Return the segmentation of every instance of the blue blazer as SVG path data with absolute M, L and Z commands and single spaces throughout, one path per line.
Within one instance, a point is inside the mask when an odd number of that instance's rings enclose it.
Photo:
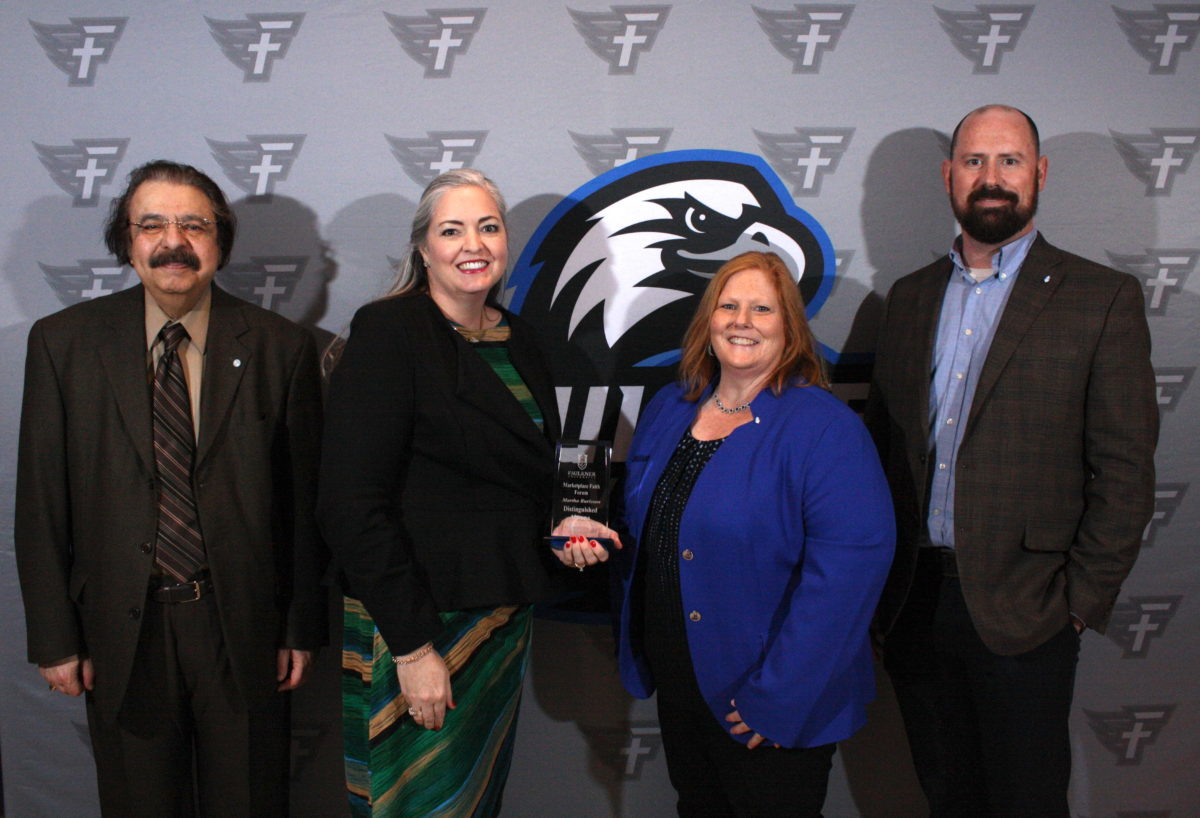
M 816 387 L 792 387 L 777 396 L 764 389 L 751 404 L 754 420 L 734 430 L 713 456 L 696 483 L 682 517 L 679 547 L 693 553 L 679 563 L 684 622 L 699 689 L 721 725 L 733 699 L 745 722 L 769 740 L 788 747 L 818 746 L 848 738 L 865 722 L 865 705 L 874 698 L 875 686 L 868 627 L 891 563 L 895 542 L 894 518 L 888 488 L 872 442 L 859 418 L 829 392 Z M 624 526 L 632 535 L 617 560 L 620 587 L 618 647 L 622 682 L 631 694 L 644 699 L 655 689 L 631 620 L 630 603 L 640 537 L 655 487 L 681 436 L 692 422 L 699 404 L 684 400 L 682 387 L 671 384 L 654 397 L 640 419 L 627 462 Z

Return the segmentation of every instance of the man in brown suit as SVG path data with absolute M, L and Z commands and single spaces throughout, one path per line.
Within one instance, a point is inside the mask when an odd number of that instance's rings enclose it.
M 15 543 L 27 625 L 28 656 L 54 691 L 85 696 L 103 812 L 114 817 L 191 815 L 193 767 L 202 814 L 274 816 L 286 813 L 290 735 L 286 692 L 300 685 L 325 634 L 321 550 L 313 517 L 321 417 L 315 344 L 308 332 L 276 314 L 234 298 L 212 284 L 215 271 L 227 262 L 235 234 L 235 218 L 217 184 L 195 168 L 158 160 L 133 171 L 127 190 L 114 203 L 104 238 L 117 261 L 133 265 L 141 285 L 60 311 L 35 323 L 29 335 L 19 451 Z
M 887 300 L 866 416 L 892 485 L 899 539 L 896 559 L 877 614 L 886 665 L 895 686 L 917 771 L 934 816 L 1068 816 L 1067 791 L 1070 769 L 1068 726 L 1080 634 L 1085 627 L 1103 632 L 1153 509 L 1153 456 L 1159 423 L 1141 287 L 1134 278 L 1052 247 L 1035 231 L 1032 220 L 1048 169 L 1033 121 L 1017 109 L 994 105 L 972 111 L 958 125 L 941 172 L 961 233 L 949 255 L 897 282 Z

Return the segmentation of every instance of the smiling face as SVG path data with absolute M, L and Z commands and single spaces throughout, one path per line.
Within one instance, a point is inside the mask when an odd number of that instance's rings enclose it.
M 1038 195 L 1044 186 L 1047 159 L 1039 155 L 1028 121 L 1019 112 L 1004 108 L 990 108 L 973 113 L 962 123 L 951 159 L 943 163 L 943 178 L 953 211 L 967 237 L 984 246 L 997 246 L 1032 230 L 1032 219 L 1037 207 Z
M 155 221 L 170 222 L 156 237 L 148 235 L 135 225 L 127 227 L 132 233 L 129 255 L 130 262 L 146 289 L 162 309 L 171 317 L 178 318 L 192 309 L 211 283 L 219 264 L 220 253 L 215 226 L 210 225 L 208 232 L 198 235 L 185 235 L 176 222 L 191 219 L 207 219 L 210 223 L 215 221 L 212 205 L 202 191 L 193 186 L 162 181 L 148 181 L 141 184 L 130 199 L 129 222 L 148 223 Z
M 448 304 L 483 303 L 488 293 L 504 274 L 507 266 L 507 235 L 502 217 L 495 201 L 485 189 L 473 185 L 448 189 L 433 207 L 432 219 L 420 251 L 427 268 L 430 295 L 446 312 Z
M 712 349 L 721 366 L 722 380 L 733 378 L 747 384 L 767 377 L 779 363 L 785 342 L 784 320 L 772 279 L 762 270 L 751 268 L 737 272 L 728 279 L 718 298 L 709 326 Z

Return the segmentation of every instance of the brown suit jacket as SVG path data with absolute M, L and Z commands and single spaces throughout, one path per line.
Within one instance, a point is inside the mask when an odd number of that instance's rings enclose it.
M 19 452 L 15 537 L 16 555 L 26 614 L 29 661 L 47 664 L 75 654 L 91 656 L 96 674 L 94 701 L 103 717 L 115 718 L 129 684 L 153 562 L 157 510 L 142 290 L 140 286 L 66 309 L 36 322 L 29 335 Z M 214 286 L 205 357 L 195 475 L 198 508 L 227 651 L 242 694 L 253 699 L 274 693 L 276 648 L 313 649 L 325 640 L 325 596 L 319 584 L 323 550 L 313 521 L 320 429 L 320 395 L 314 342 L 307 332 L 282 317 L 230 296 Z
M 1148 332 L 1140 286 L 1134 278 L 1058 249 L 1036 237 L 1000 319 L 974 395 L 955 475 L 955 541 L 963 594 L 980 638 L 997 654 L 1012 655 L 1033 649 L 1066 625 L 1071 612 L 1102 633 L 1122 583 L 1136 559 L 1143 530 L 1153 510 L 1154 452 L 1159 424 Z M 879 606 L 878 625 L 886 633 L 904 604 L 926 525 L 930 462 L 929 410 L 932 350 L 951 261 L 945 257 L 897 282 L 888 296 L 865 419 L 877 442 L 892 489 L 897 518 L 898 544 L 893 569 Z

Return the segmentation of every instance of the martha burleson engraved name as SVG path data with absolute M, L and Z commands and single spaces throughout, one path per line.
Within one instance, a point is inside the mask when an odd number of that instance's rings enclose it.
M 557 455 L 557 479 L 555 485 L 553 515 L 555 524 L 568 516 L 582 516 L 607 525 L 610 476 L 610 462 L 611 444 L 601 441 L 571 441 L 559 443 Z
M 595 469 L 586 470 L 562 468 L 562 499 L 560 509 L 563 517 L 574 515 L 584 516 L 595 519 L 602 509 L 604 488 Z

